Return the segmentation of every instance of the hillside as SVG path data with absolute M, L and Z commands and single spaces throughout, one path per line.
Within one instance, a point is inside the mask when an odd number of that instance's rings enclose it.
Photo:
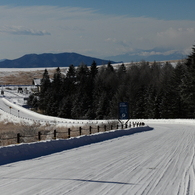
M 75 66 L 77 66 L 83 63 L 87 65 L 91 65 L 94 60 L 98 65 L 107 64 L 109 60 L 105 60 L 91 57 L 82 55 L 75 53 L 62 53 L 56 54 L 46 53 L 44 54 L 28 54 L 21 57 L 17 59 L 11 60 L 5 60 L 1 62 L 0 63 L 0 68 L 28 68 L 47 67 L 67 67 L 72 64 Z

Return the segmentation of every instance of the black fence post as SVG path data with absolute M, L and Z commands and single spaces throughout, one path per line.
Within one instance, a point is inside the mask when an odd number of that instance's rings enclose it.
M 41 141 L 41 132 L 38 132 L 38 140 Z
M 127 128 L 127 124 L 125 124 L 125 128 Z
M 106 132 L 106 125 L 104 125 L 104 129 Z
M 93 133 L 92 132 L 92 127 L 90 125 L 89 130 L 89 134 Z
M 17 142 L 19 145 L 20 141 L 20 133 L 18 133 L 17 136 Z
M 97 128 L 98 133 L 100 128 L 98 125 Z
M 79 131 L 80 137 L 82 134 L 82 129 L 83 128 L 79 127 Z
M 54 139 L 56 139 L 57 132 L 58 131 L 54 130 Z
M 68 138 L 70 138 L 70 131 L 71 131 L 69 127 L 68 129 Z
M 122 130 L 123 128 L 123 123 L 121 126 Z
M 118 129 L 118 125 L 117 123 L 116 129 Z
M 110 128 L 112 131 L 113 127 L 112 124 Z

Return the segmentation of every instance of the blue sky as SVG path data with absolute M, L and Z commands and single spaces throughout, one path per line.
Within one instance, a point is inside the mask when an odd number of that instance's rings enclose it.
M 186 1 L 180 0 L 166 0 L 162 1 L 148 0 L 138 0 L 140 1 L 134 0 L 100 0 L 96 1 L 86 0 L 80 1 L 82 0 L 34 0 L 36 1 L 28 0 L 17 0 L 19 1 L 11 0 L 1 0 L 0 5 L 4 5 L 23 6 L 47 5 L 63 7 L 67 7 L 68 6 L 73 7 L 90 8 L 96 10 L 100 13 L 105 14 L 109 14 L 126 15 L 136 17 L 143 16 L 147 17 L 151 17 L 160 19 L 173 20 L 173 19 L 180 20 L 185 19 L 183 20 L 190 19 L 195 20 L 194 8 L 195 4 L 193 0 Z
M 69 1 L 65 0 L 39 0 L 35 1 L 29 0 L 0 0 L 0 59 L 14 59 L 30 53 L 50 53 L 73 52 L 95 57 L 104 58 L 115 56 L 119 56 L 118 61 L 125 61 L 119 57 L 125 54 L 138 55 L 145 57 L 152 55 L 162 55 L 166 58 L 167 55 L 177 52 L 184 56 L 190 52 L 195 39 L 195 15 L 194 13 L 195 1 L 167 0 L 162 1 L 148 0 L 122 0 L 118 1 L 114 0 L 101 0 L 97 1 L 85 0 L 73 0 Z

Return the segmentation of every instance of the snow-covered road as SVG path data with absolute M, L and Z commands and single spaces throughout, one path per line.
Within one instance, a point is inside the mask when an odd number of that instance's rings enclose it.
M 153 130 L 120 137 L 101 142 L 83 146 L 41 157 L 29 160 L 17 162 L 0 166 L 0 190 L 1 194 L 6 195 L 14 194 L 15 195 L 37 194 L 42 195 L 56 194 L 65 195 L 144 195 L 195 195 L 195 125 L 191 124 L 183 124 L 157 123 L 150 123 L 149 126 L 154 128 Z

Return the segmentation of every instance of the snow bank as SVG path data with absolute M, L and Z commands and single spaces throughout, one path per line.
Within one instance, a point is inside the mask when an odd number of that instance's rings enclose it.
M 12 145 L 4 147 L 0 147 L 0 165 L 1 165 L 18 161 L 22 160 L 26 160 L 58 152 L 65 150 L 90 144 L 107 140 L 115 138 L 140 132 L 152 130 L 152 128 L 147 126 L 144 127 L 134 128 L 123 130 L 114 130 L 106 132 L 93 134 L 94 135 L 86 135 L 73 138 L 67 139 L 44 141 L 32 143 L 27 144 L 27 143 L 15 145 Z

